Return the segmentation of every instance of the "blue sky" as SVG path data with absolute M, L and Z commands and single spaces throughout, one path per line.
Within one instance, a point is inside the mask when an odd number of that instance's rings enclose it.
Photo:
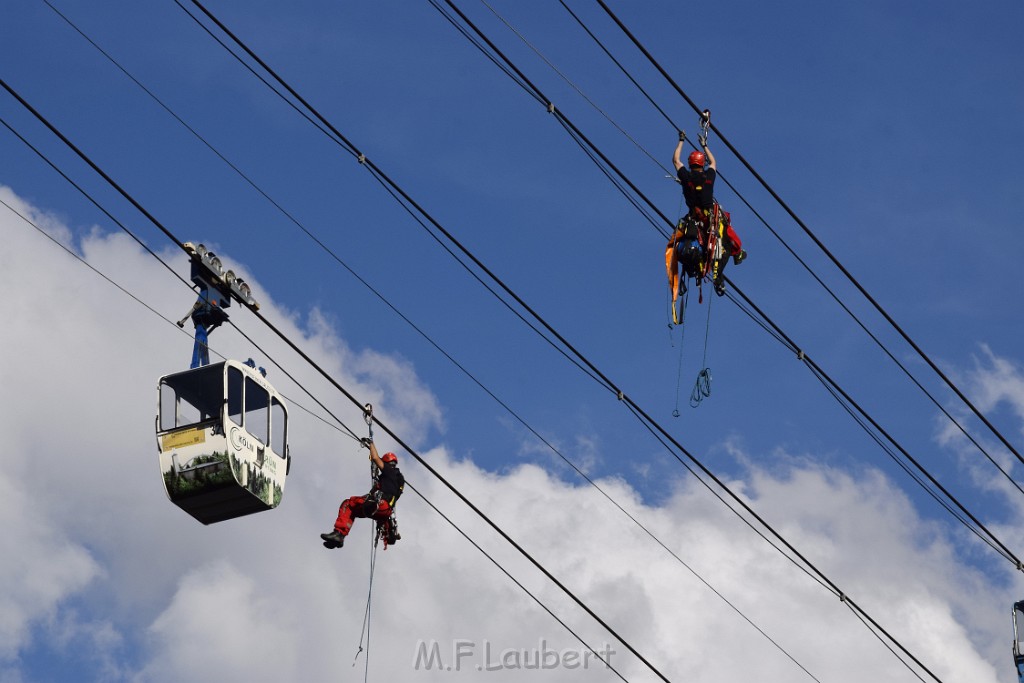
M 725 299 L 712 298 L 707 355 L 713 394 L 696 410 L 686 402 L 702 362 L 708 301 L 692 304 L 682 351 L 679 418 L 675 416 L 680 337 L 668 332 L 662 238 L 593 165 L 548 112 L 481 55 L 425 1 L 396 10 L 376 3 L 220 3 L 207 5 L 372 160 L 664 427 L 854 593 L 936 661 L 944 680 L 1012 680 L 1007 613 L 1021 586 L 1010 566 L 972 540 L 874 445 L 795 358 Z M 365 554 L 325 555 L 315 536 L 328 528 L 338 499 L 365 489 L 365 464 L 353 443 L 293 408 L 294 473 L 280 511 L 203 529 L 166 502 L 157 480 L 151 428 L 156 377 L 187 365 L 192 341 L 105 283 L 1 206 L 8 249 L 3 261 L 6 321 L 2 377 L 22 398 L 4 420 L 18 455 L 2 483 L 16 495 L 0 518 L 37 520 L 9 539 L 18 577 L 65 565 L 34 602 L 7 597 L 9 646 L 0 653 L 4 681 L 64 680 L 86 669 L 94 680 L 204 680 L 248 673 L 245 654 L 190 671 L 163 659 L 158 642 L 200 632 L 216 640 L 215 620 L 282 642 L 274 675 L 323 681 L 341 676 L 349 662 L 320 657 L 328 632 L 355 643 L 365 581 Z M 1014 444 L 1020 444 L 1024 399 L 1016 264 L 1024 199 L 1018 125 L 1023 111 L 1019 4 L 936 2 L 923 11 L 872 2 L 826 9 L 816 3 L 655 4 L 611 7 L 810 229 Z M 755 636 L 653 554 L 647 575 L 633 575 L 636 558 L 659 550 L 592 497 L 573 472 L 42 2 L 17 0 L 0 32 L 4 79 L 180 238 L 205 242 L 250 278 L 270 317 L 284 325 L 409 442 L 469 488 L 467 492 L 638 640 L 656 622 L 666 635 L 646 641 L 673 679 L 721 680 L 729 664 L 670 644 L 699 632 L 713 653 Z M 612 395 L 564 360 L 465 273 L 356 162 L 238 65 L 174 3 L 66 3 L 53 4 L 542 435 L 651 519 L 667 540 L 778 630 L 800 632 L 820 680 L 912 677 L 822 591 L 811 590 L 739 529 Z M 751 257 L 727 272 L 738 286 L 1016 552 L 1021 500 L 848 318 L 731 191 L 717 190 Z M 384 571 L 418 608 L 393 627 L 396 661 L 374 661 L 379 675 L 407 676 L 415 641 L 488 632 L 510 647 L 530 647 L 534 633 L 566 636 L 489 568 L 420 504 L 404 501 L 409 542 L 387 553 Z M 53 235 L 173 321 L 186 312 L 192 295 L 5 129 L 1 130 L 4 200 L 26 208 Z M 677 132 L 613 66 L 558 3 L 504 3 L 495 8 L 659 163 L 669 169 Z M 543 92 L 670 218 L 680 210 L 678 186 L 478 2 L 461 7 Z M 1004 452 L 853 289 L 714 134 L 719 170 L 774 229 L 1019 480 L 1020 463 Z M 187 269 L 167 241 L 4 92 L 0 115 L 157 251 Z M 697 117 L 592 2 L 567 2 L 671 116 L 693 136 Z M 355 426 L 359 416 L 243 310 L 231 318 Z M 84 496 L 60 453 L 69 439 L 125 476 L 119 481 L 96 475 Z M 487 604 L 528 612 L 529 631 L 483 625 Z M 861 641 L 849 651 L 862 670 L 820 656 L 846 628 Z M 235 332 L 224 329 L 212 338 L 227 356 L 259 357 Z M 468 525 L 475 524 L 410 461 L 405 471 Z M 782 601 L 759 611 L 743 583 L 755 576 Z M 294 619 L 268 623 L 242 607 L 260 599 Z M 441 597 L 462 601 L 469 586 L 478 589 L 475 605 L 454 618 Z M 627 610 L 635 589 L 679 603 L 641 600 L 643 619 Z M 278 389 L 308 405 L 295 385 L 271 368 Z M 261 561 L 252 540 L 289 550 Z M 792 663 L 778 662 L 767 680 L 791 680 Z M 623 658 L 624 669 L 641 681 L 650 673 Z M 238 592 L 203 593 L 222 582 Z

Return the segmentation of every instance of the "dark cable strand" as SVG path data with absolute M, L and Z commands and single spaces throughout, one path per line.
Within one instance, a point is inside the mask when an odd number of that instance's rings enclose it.
M 961 400 L 977 418 L 981 420 L 1008 450 L 1024 465 L 1024 457 L 1018 451 L 988 419 L 949 378 L 832 253 L 816 235 L 760 175 L 718 129 L 713 123 L 710 127 L 735 156 L 762 186 L 791 217 L 804 232 L 890 325 Z M 603 0 L 596 0 L 599 4 L 626 35 L 687 103 L 699 114 L 702 110 L 686 94 L 650 53 L 608 7 Z
M 668 679 L 628 641 L 624 638 L 518 543 L 423 458 L 410 446 L 375 416 L 372 420 L 478 516 L 494 530 L 590 616 L 646 666 L 659 678 L 668 683 Z M 0 85 L 15 97 L 19 102 L 42 122 L 109 184 L 172 241 L 181 248 L 182 243 L 156 218 L 43 117 L 0 78 Z M 366 405 L 350 393 L 254 306 L 240 301 L 240 305 L 245 306 L 266 326 L 299 355 L 324 378 L 360 410 Z
M 147 217 L 151 218 L 151 220 L 155 220 L 156 219 L 152 219 L 152 218 L 148 213 L 147 215 L 146 213 Z M 491 274 L 492 279 L 494 277 L 493 274 L 492 274 L 488 271 L 487 271 L 490 276 Z M 256 314 L 256 315 L 262 318 L 262 315 L 261 317 L 257 311 Z M 688 454 L 689 458 L 690 456 L 692 460 L 693 458 L 693 456 Z M 536 314 L 533 313 L 531 309 L 531 314 L 535 315 L 536 318 Z M 677 444 L 676 443 L 677 447 L 681 448 L 681 446 L 680 446 Z M 620 398 L 622 398 L 622 395 L 620 391 Z M 703 468 L 703 465 L 701 465 L 702 468 L 706 470 L 706 468 Z M 721 482 L 718 482 L 720 486 L 721 484 L 722 486 Z M 268 320 L 267 323 L 268 324 L 270 324 Z M 510 542 L 512 542 L 511 539 L 510 540 L 509 538 Z M 901 649 L 904 649 L 902 647 L 901 645 Z M 403 195 L 404 197 L 404 193 L 402 193 Z M 633 404 L 634 406 L 636 405 L 634 404 Z M 743 502 L 741 501 L 740 501 L 741 503 Z M 890 638 L 892 637 L 890 636 L 889 636 Z M 915 661 L 917 661 L 916 658 Z M 645 662 L 647 661 L 645 660 L 644 660 Z M 417 207 L 418 209 L 418 204 Z M 649 419 L 651 418 L 646 418 Z M 660 425 L 659 428 L 660 430 Z M 198 4 L 197 2 L 196 4 Z M 120 189 L 119 187 L 118 189 Z M 896 642 L 895 640 L 894 642 Z M 204 11 L 205 11 L 205 10 L 204 9 Z M 5 85 L 6 87 L 6 84 Z M 106 176 L 105 175 L 105 177 L 106 177 Z M 123 191 L 122 190 L 122 192 L 123 192 Z M 450 237 L 450 239 L 451 239 L 451 238 Z M 474 260 L 475 260 L 475 259 L 474 258 Z M 506 288 L 507 290 L 507 287 Z M 265 319 L 264 318 L 264 320 L 265 320 Z M 557 333 L 556 332 L 556 334 L 557 334 Z M 645 415 L 645 417 L 646 417 L 646 416 Z M 656 424 L 656 423 L 655 422 L 655 424 Z M 394 436 L 394 435 L 393 434 L 393 436 Z M 667 436 L 667 435 L 666 434 L 666 436 Z M 674 440 L 673 439 L 673 441 L 674 441 Z M 699 462 L 699 461 L 698 460 L 698 462 Z M 709 474 L 710 474 L 710 473 L 709 472 Z M 713 476 L 713 475 L 712 474 L 712 476 Z M 751 512 L 752 512 L 752 511 L 751 510 Z M 482 514 L 482 513 L 481 512 L 481 514 Z M 762 519 L 762 521 L 763 521 L 763 520 Z M 513 543 L 514 543 L 514 542 L 513 541 Z M 788 544 L 787 543 L 787 545 L 788 545 Z M 888 634 L 887 635 L 888 637 Z M 628 645 L 627 646 L 628 648 Z M 909 653 L 908 652 L 908 654 L 909 654 Z M 911 654 L 911 656 L 912 656 L 912 655 Z M 922 664 L 922 666 L 923 666 L 923 665 Z

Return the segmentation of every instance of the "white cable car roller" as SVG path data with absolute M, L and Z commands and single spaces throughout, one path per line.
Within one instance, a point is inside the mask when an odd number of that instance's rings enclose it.
M 160 466 L 167 495 L 173 503 L 205 525 L 275 508 L 281 501 L 290 463 L 287 441 L 287 408 L 281 397 L 254 367 L 231 360 L 163 376 L 159 381 L 156 429 Z

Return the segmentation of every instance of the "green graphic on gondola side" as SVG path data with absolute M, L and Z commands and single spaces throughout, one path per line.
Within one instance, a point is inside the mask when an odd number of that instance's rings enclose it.
M 166 488 L 172 500 L 178 500 L 236 484 L 235 478 L 230 467 L 227 451 L 195 456 L 179 467 L 174 464 L 163 473 Z

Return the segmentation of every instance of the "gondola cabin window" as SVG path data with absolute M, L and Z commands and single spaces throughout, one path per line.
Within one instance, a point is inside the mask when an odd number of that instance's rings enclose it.
M 222 380 L 221 366 L 206 366 L 210 369 L 205 368 L 191 372 L 186 377 L 178 376 L 173 382 L 161 382 L 160 387 L 160 430 L 164 431 L 184 427 L 219 418 L 221 394 L 219 384 Z
M 286 457 L 286 411 L 282 403 L 275 397 L 271 397 L 271 436 L 272 442 L 271 447 L 274 453 L 282 457 Z

